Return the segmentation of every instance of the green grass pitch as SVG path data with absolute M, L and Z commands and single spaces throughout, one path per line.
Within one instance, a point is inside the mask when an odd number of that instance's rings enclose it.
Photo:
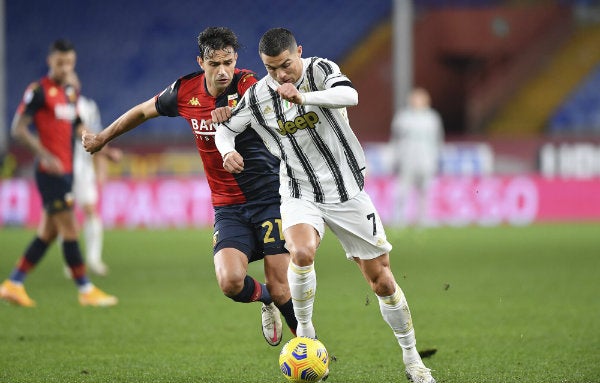
M 286 382 L 276 366 L 280 347 L 268 347 L 260 332 L 260 304 L 236 304 L 220 294 L 214 274 L 211 249 L 212 235 L 209 230 L 118 230 L 105 232 L 105 258 L 112 271 L 107 278 L 92 278 L 97 285 L 120 298 L 119 306 L 107 309 L 79 307 L 73 283 L 64 277 L 59 249 L 54 245 L 38 268 L 28 278 L 26 287 L 39 306 L 28 310 L 0 302 L 0 382 L 189 382 L 256 383 Z M 388 236 L 394 247 L 391 259 L 393 271 L 411 306 L 419 350 L 436 349 L 436 353 L 424 360 L 439 382 L 600 382 L 600 224 L 551 224 L 526 227 L 407 229 L 388 229 Z M 335 358 L 328 383 L 405 382 L 399 345 L 380 315 L 377 300 L 353 263 L 346 260 L 336 238 L 328 231 L 316 258 L 318 286 L 314 320 L 320 338 Z M 33 234 L 33 230 L 0 229 L 0 279 L 6 277 Z M 262 262 L 250 266 L 250 274 L 262 278 Z M 292 336 L 284 328 L 284 342 Z

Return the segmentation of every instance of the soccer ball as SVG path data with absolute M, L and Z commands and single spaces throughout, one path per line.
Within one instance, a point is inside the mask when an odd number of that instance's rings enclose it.
M 279 356 L 279 365 L 282 372 L 286 378 L 292 382 L 316 382 L 322 379 L 328 371 L 329 359 L 328 353 L 323 343 L 315 339 L 304 337 L 294 337 L 284 345 Z

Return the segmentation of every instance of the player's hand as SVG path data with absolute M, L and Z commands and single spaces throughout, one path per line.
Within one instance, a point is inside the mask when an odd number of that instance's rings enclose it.
M 103 148 L 104 144 L 98 137 L 98 135 L 91 133 L 86 130 L 83 130 L 82 137 L 82 144 L 85 150 L 90 153 L 93 154 L 99 151 Z
M 212 123 L 221 123 L 226 121 L 230 119 L 231 115 L 231 108 L 227 106 L 223 107 L 221 107 L 217 108 L 212 111 L 211 112 Z
M 284 83 L 277 88 L 277 91 L 282 98 L 295 104 L 303 104 L 303 98 L 301 94 L 298 90 L 293 84 L 289 83 Z
M 59 159 L 50 153 L 46 152 L 40 156 L 40 163 L 41 167 L 47 171 L 48 173 L 56 175 L 60 175 L 64 174 L 64 169 Z
M 223 157 L 223 165 L 224 169 L 231 173 L 238 173 L 242 172 L 244 168 L 244 164 L 243 157 L 236 151 L 232 151 L 228 153 Z

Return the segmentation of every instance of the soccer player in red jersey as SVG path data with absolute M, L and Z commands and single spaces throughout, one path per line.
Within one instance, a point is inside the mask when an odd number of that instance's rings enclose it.
M 23 283 L 29 271 L 33 269 L 43 257 L 49 245 L 60 236 L 62 240 L 62 249 L 65 260 L 78 287 L 80 304 L 86 306 L 111 306 L 117 304 L 117 298 L 107 294 L 93 285 L 88 278 L 78 243 L 78 230 L 73 208 L 72 186 L 73 180 L 73 152 L 76 133 L 83 125 L 76 111 L 77 91 L 71 86 L 67 85 L 67 79 L 74 70 L 76 62 L 76 53 L 72 44 L 65 40 L 57 40 L 51 45 L 47 59 L 49 70 L 48 75 L 29 85 L 13 119 L 12 130 L 14 137 L 26 146 L 37 158 L 35 173 L 36 184 L 42 200 L 44 208 L 36 236 L 29 245 L 8 279 L 4 281 L 0 287 L 0 297 L 15 304 L 26 307 L 32 307 L 36 304 L 26 293 Z M 35 125 L 37 136 L 29 131 L 29 124 Z
M 275 346 L 281 341 L 282 333 L 280 311 L 294 335 L 297 325 L 287 281 L 289 257 L 281 229 L 279 185 L 279 162 L 268 150 L 252 129 L 247 134 L 238 136 L 235 149 L 245 153 L 246 168 L 244 172 L 232 175 L 223 168 L 223 160 L 214 142 L 215 130 L 211 123 L 211 111 L 218 107 L 234 107 L 247 89 L 257 81 L 253 72 L 236 68 L 238 41 L 233 31 L 222 27 L 209 27 L 198 35 L 199 54 L 196 61 L 202 70 L 183 76 L 157 95 L 130 109 L 98 134 L 84 133 L 82 139 L 85 149 L 91 153 L 99 151 L 110 141 L 148 120 L 159 116 L 182 117 L 188 122 L 192 130 L 210 188 L 215 214 L 213 245 L 215 271 L 219 287 L 226 296 L 237 302 L 262 302 L 262 319 L 263 335 L 269 344 Z M 264 259 L 265 285 L 247 275 L 248 263 Z

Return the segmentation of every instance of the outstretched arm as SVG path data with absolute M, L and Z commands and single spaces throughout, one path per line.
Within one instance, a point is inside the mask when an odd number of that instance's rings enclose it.
M 154 97 L 130 109 L 122 115 L 105 129 L 97 134 L 86 132 L 82 133 L 82 142 L 85 150 L 93 154 L 99 151 L 109 142 L 115 138 L 133 129 L 148 120 L 160 116 L 155 105 L 155 99 Z

